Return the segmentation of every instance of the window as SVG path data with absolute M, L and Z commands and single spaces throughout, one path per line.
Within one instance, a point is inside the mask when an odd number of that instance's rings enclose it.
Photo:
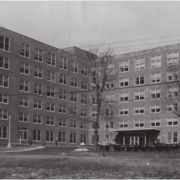
M 61 56 L 60 61 L 60 69 L 68 70 L 67 69 L 68 63 L 68 59 L 66 58 L 62 58 Z
M 179 107 L 178 109 L 178 103 L 173 103 L 175 104 L 167 105 L 167 111 L 169 112 L 173 112 L 171 111 L 175 112 L 178 111 Z
M 29 102 L 28 98 L 20 97 L 20 101 L 18 102 L 21 104 L 18 104 L 22 107 L 29 107 Z
M 91 100 L 93 105 L 96 105 L 97 103 L 97 97 L 96 96 L 92 96 Z
M 87 96 L 82 94 L 81 95 L 81 104 L 82 104 L 86 105 L 87 103 Z
M 167 132 L 167 143 L 177 143 L 178 141 L 178 132 Z
M 159 89 L 154 89 L 150 90 L 151 95 L 151 99 L 157 99 L 161 97 L 161 90 Z
M 114 123 L 112 122 L 108 122 L 106 123 L 105 124 L 105 129 L 113 129 L 114 127 Z
M 87 66 L 83 65 L 81 70 L 81 74 L 85 76 L 88 76 L 88 70 Z
M 135 91 L 134 94 L 134 100 L 136 101 L 140 101 L 145 99 L 145 90 L 141 90 L 139 91 Z
M 81 134 L 80 137 L 80 142 L 86 144 L 87 142 L 87 136 L 83 134 Z
M 0 119 L 4 120 L 8 120 L 8 111 L 6 110 L 0 110 Z
M 2 36 L 0 36 L 0 48 L 1 50 L 10 51 L 10 39 Z
M 34 70 L 34 76 L 41 79 L 43 78 L 43 69 L 39 68 L 40 67 L 35 67 Z M 49 75 L 48 73 L 48 78 L 49 76 Z M 49 73 L 49 71 L 47 72 Z
M 37 48 L 35 48 L 35 60 L 41 62 L 43 62 L 43 51 Z
M 159 105 L 151 105 L 150 110 L 151 108 L 151 113 L 160 113 L 161 111 L 161 106 Z
M 21 56 L 23 56 L 29 58 L 30 56 L 30 46 L 26 44 L 22 43 L 21 44 Z
M 48 53 L 48 65 L 55 66 L 56 64 L 56 55 L 51 53 Z
M 77 128 L 77 122 L 74 120 L 70 120 L 70 127 L 73 128 Z
M 175 65 L 179 63 L 179 54 L 177 51 L 176 53 L 174 52 L 170 53 L 168 53 L 167 56 L 167 63 L 168 67 L 170 65 Z
M 120 87 L 128 87 L 129 85 L 129 78 L 121 78 L 120 81 Z
M 8 102 L 9 96 L 4 94 L 0 94 L 0 103 L 7 104 L 8 104 Z
M 42 116 L 38 115 L 34 115 L 33 118 L 33 123 L 36 124 L 42 124 Z
M 28 129 L 26 128 L 20 128 L 19 131 L 19 139 L 24 140 L 28 140 Z
M 0 68 L 8 70 L 9 69 L 10 61 L 9 59 L 4 57 L 0 57 Z
M 76 134 L 72 133 L 70 133 L 70 143 L 74 143 L 75 145 L 76 141 Z
M 55 104 L 53 103 L 47 102 L 47 111 L 55 112 Z
M 66 114 L 67 112 L 67 106 L 63 105 L 59 105 L 59 113 L 61 113 Z
M 107 82 L 105 86 L 106 89 L 113 89 L 114 87 L 114 82 Z
M 106 116 L 108 117 L 112 117 L 114 113 L 112 106 L 110 109 L 110 107 L 106 109 Z
M 145 58 L 141 59 L 142 58 L 135 60 L 134 61 L 134 69 L 135 71 L 140 70 L 146 69 L 145 68 Z
M 5 126 L 0 126 L 0 139 L 7 139 L 7 127 Z
M 59 126 L 62 127 L 66 127 L 66 119 L 61 119 L 60 117 L 59 122 Z
M 145 83 L 145 76 L 138 76 L 140 77 L 135 77 L 134 80 L 134 85 L 136 86 L 140 85 L 144 85 Z
M 55 72 L 51 71 L 48 71 L 48 75 L 47 80 L 53 82 L 55 82 Z
M 28 122 L 28 114 L 26 113 L 20 113 L 19 116 L 19 121 L 22 122 Z
M 134 120 L 134 127 L 144 127 L 144 120 Z
M 74 87 L 78 87 L 78 82 L 76 78 L 71 77 L 71 86 Z
M 70 112 L 70 114 L 76 116 L 77 112 L 77 108 L 73 107 L 71 107 Z
M 34 94 L 42 95 L 42 85 L 37 83 L 34 83 Z
M 71 102 L 77 102 L 77 93 L 75 93 L 71 92 Z
M 127 122 L 129 121 L 120 121 L 119 123 L 119 127 L 122 128 L 128 128 L 129 123 Z
M 54 126 L 55 124 L 55 118 L 53 117 L 47 117 L 46 121 L 46 125 Z
M 29 82 L 25 80 L 20 80 L 20 91 L 28 92 L 29 90 Z
M 62 74 L 60 74 L 60 82 L 58 83 L 62 84 L 67 85 L 67 76 Z
M 110 104 L 114 102 L 114 95 L 110 94 L 112 95 L 106 95 L 105 99 L 106 103 Z
M 178 87 L 172 87 L 174 88 L 169 88 L 167 94 L 168 97 L 178 97 L 179 93 L 179 91 Z
M 38 130 L 33 129 L 33 141 L 41 141 L 41 132 L 42 131 Z
M 38 100 L 34 100 L 34 109 L 37 109 L 42 110 L 42 101 Z
M 151 74 L 151 84 L 158 83 L 162 82 L 161 81 L 161 73 L 154 73 L 156 74 Z
M 92 135 L 91 140 L 91 144 L 94 144 L 95 139 L 95 135 Z M 99 141 L 99 135 L 96 136 L 98 143 Z
M 135 115 L 144 114 L 145 112 L 145 107 L 139 107 L 141 106 L 137 107 L 134 107 L 134 113 Z
M 80 129 L 86 130 L 87 128 L 87 123 L 85 122 L 81 122 L 80 125 Z
M 46 131 L 46 142 L 54 142 L 54 135 L 53 131 Z
M 71 72 L 78 73 L 78 63 L 76 62 L 71 62 Z
M 81 89 L 86 90 L 88 89 L 88 82 L 82 81 L 81 84 Z
M 153 119 L 149 120 L 151 121 L 151 127 L 160 127 L 161 125 L 161 119 Z
M 0 87 L 4 87 L 8 88 L 9 86 L 9 77 L 8 76 L 0 75 Z
M 95 123 L 90 124 L 92 125 L 91 128 L 94 129 L 95 129 Z M 97 124 L 97 129 L 99 129 L 99 124 Z
M 97 112 L 96 111 L 92 111 L 91 114 L 92 118 L 96 118 L 97 116 Z
M 159 55 L 155 55 L 157 56 L 152 56 L 151 59 L 151 68 L 154 68 L 161 67 L 161 56 Z
M 22 74 L 29 75 L 29 65 L 26 63 L 21 63 L 20 66 L 20 73 Z
M 178 126 L 178 119 L 176 118 L 170 118 L 172 119 L 167 119 L 167 126 Z
M 59 134 L 58 138 L 58 142 L 63 143 L 67 142 L 66 141 L 66 133 L 64 132 L 59 132 L 58 136 Z
M 55 96 L 55 88 L 51 87 L 47 87 L 47 97 L 51 97 L 54 98 Z
M 129 70 L 129 61 L 122 61 L 124 62 L 120 62 L 120 73 L 128 72 Z
M 67 100 L 67 91 L 65 90 L 60 89 L 59 98 L 61 100 Z
M 127 116 L 129 113 L 129 109 L 127 108 L 120 108 L 119 112 L 120 114 L 118 115 L 123 116 Z
M 87 117 L 87 110 L 81 109 L 81 117 Z
M 167 72 L 167 80 L 168 82 L 173 81 L 177 81 L 179 78 L 179 73 L 177 72 Z

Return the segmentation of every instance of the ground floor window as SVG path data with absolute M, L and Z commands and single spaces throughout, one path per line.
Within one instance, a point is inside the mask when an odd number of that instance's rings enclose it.
M 53 142 L 54 140 L 54 135 L 53 131 L 46 131 L 46 142 Z
M 26 128 L 22 128 L 20 129 L 19 130 L 19 139 L 24 140 L 28 140 L 28 129 Z
M 91 140 L 91 144 L 94 144 L 95 136 L 96 135 L 92 135 Z M 97 137 L 97 142 L 99 142 L 99 134 Z
M 177 143 L 178 141 L 178 132 L 168 132 L 167 135 L 167 143 Z
M 41 141 L 41 131 L 39 130 L 33 130 L 33 141 Z
M 76 143 L 76 134 L 71 133 L 70 136 L 70 143 Z
M 82 135 L 81 133 L 80 138 L 81 144 L 83 141 L 85 145 L 87 142 L 87 136 L 83 134 Z
M 66 133 L 64 132 L 59 132 L 59 139 L 58 137 L 59 142 L 64 143 L 66 142 Z
M 7 139 L 7 127 L 5 126 L 0 126 L 0 139 Z

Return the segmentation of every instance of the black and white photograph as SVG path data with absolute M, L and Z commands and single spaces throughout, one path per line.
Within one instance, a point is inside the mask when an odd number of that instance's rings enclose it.
M 0 1 L 0 135 L 0 179 L 180 179 L 180 45 L 180 1 Z

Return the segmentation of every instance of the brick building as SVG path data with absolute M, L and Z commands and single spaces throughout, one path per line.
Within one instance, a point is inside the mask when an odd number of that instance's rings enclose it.
M 88 69 L 86 61 L 88 52 L 75 47 L 60 49 L 53 47 L 33 39 L 0 27 L 0 144 L 7 144 L 8 138 L 8 120 L 11 116 L 11 139 L 12 143 L 19 143 L 20 139 L 24 143 L 34 142 L 35 143 L 54 145 L 57 141 L 59 145 L 69 145 L 76 146 L 83 142 L 87 144 L 93 144 L 94 130 L 89 120 L 94 117 L 89 117 L 89 97 L 88 93 L 90 80 L 88 74 Z M 167 66 L 171 65 L 175 66 L 179 65 L 179 56 L 180 44 L 152 49 L 119 55 L 119 66 L 114 68 L 119 72 L 118 79 L 106 85 L 107 91 L 104 95 L 110 105 L 114 105 L 113 117 L 112 121 L 101 119 L 99 129 L 99 141 L 106 139 L 110 140 L 115 139 L 116 142 L 127 145 L 146 144 L 151 144 L 158 140 L 163 143 L 180 143 L 179 125 L 179 119 L 168 109 L 162 107 L 162 83 L 168 82 L 173 84 L 173 80 L 179 80 L 179 72 L 174 79 L 171 72 L 167 72 Z M 175 87 L 172 91 L 173 94 L 179 95 L 179 90 Z M 175 108 L 179 108 L 178 102 Z M 110 125 L 106 129 L 106 123 Z
M 179 119 L 172 111 L 173 107 L 179 110 L 179 101 L 178 103 L 179 90 L 178 83 L 174 84 L 175 81 L 179 81 L 179 69 L 176 74 L 173 74 L 168 67 L 179 67 L 179 60 L 180 44 L 176 44 L 147 50 L 124 54 L 119 56 L 119 67 L 117 67 L 119 72 L 119 77 L 112 86 L 107 86 L 112 91 L 108 91 L 114 101 L 110 102 L 118 109 L 114 113 L 114 122 L 108 122 L 109 126 L 109 130 L 107 132 L 105 127 L 106 121 L 102 121 L 99 131 L 100 137 L 100 141 L 106 138 L 110 140 L 113 139 L 120 144 L 129 145 L 133 145 L 152 144 L 157 142 L 166 143 L 180 143 L 180 124 Z M 177 98 L 177 101 L 173 100 L 168 102 L 175 102 L 166 106 L 162 98 Z M 169 87 L 165 87 L 167 83 Z
M 87 93 L 88 89 L 88 69 L 82 54 L 76 55 L 74 54 L 79 49 L 74 47 L 63 50 L 53 47 L 33 39 L 0 27 L 0 144 L 7 144 L 8 136 L 8 118 L 11 117 L 11 139 L 12 143 L 17 143 L 21 140 L 23 144 L 29 142 L 53 145 L 58 141 L 58 144 L 67 145 L 78 145 L 84 141 L 87 145 L 88 135 L 88 125 L 87 121 L 88 111 L 88 97 Z M 81 93 L 76 92 L 81 91 Z

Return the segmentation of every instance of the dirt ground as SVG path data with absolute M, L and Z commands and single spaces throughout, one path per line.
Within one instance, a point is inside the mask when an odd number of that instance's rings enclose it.
M 88 154 L 70 152 L 64 156 L 56 155 L 40 155 L 18 154 L 0 154 L 0 178 L 3 179 L 69 179 L 165 179 L 180 179 L 180 173 L 179 169 L 180 165 L 180 153 L 160 154 L 154 154 L 146 156 L 146 154 L 140 155 L 140 152 L 135 155 L 125 154 L 122 156 L 111 156 L 103 157 L 101 153 L 96 153 L 92 152 Z

